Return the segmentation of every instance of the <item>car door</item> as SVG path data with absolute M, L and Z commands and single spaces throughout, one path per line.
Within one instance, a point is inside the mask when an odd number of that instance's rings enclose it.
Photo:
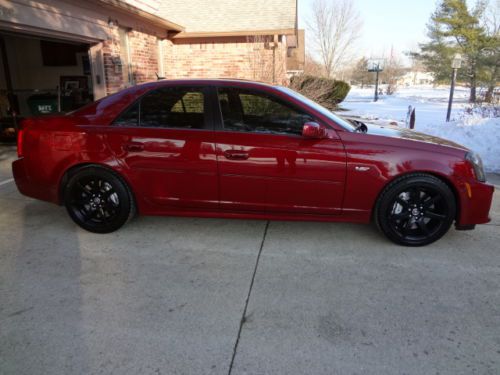
M 219 174 L 219 194 L 222 209 L 254 211 L 265 211 L 270 213 L 337 214 L 341 213 L 346 171 L 346 157 L 343 145 L 333 128 L 327 130 L 329 139 L 310 139 L 302 136 L 303 123 L 316 120 L 310 115 L 274 96 L 258 90 L 221 86 L 217 88 L 217 100 L 220 110 L 216 112 L 216 149 Z
M 134 186 L 141 191 L 135 193 L 158 207 L 190 208 L 218 208 L 218 186 L 214 136 L 211 109 L 207 102 L 207 88 L 178 86 L 160 88 L 146 94 L 132 105 L 107 128 L 106 133 L 107 143 L 117 159 L 135 181 Z

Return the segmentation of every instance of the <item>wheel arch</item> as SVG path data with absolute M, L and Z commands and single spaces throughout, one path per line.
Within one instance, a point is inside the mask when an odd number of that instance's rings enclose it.
M 71 176 L 81 170 L 87 168 L 97 168 L 104 169 L 112 173 L 122 180 L 127 186 L 131 193 L 136 207 L 137 207 L 137 201 L 135 192 L 132 185 L 128 179 L 119 171 L 105 164 L 90 162 L 84 162 L 75 164 L 66 169 L 59 180 L 58 187 L 58 204 L 60 205 L 64 203 L 64 188 L 68 181 Z
M 380 201 L 381 196 L 388 186 L 397 181 L 402 179 L 409 178 L 413 176 L 424 175 L 428 175 L 437 178 L 443 182 L 449 187 L 453 194 L 455 199 L 456 209 L 455 220 L 459 219 L 461 210 L 460 199 L 459 191 L 449 176 L 435 171 L 421 170 L 416 171 L 409 171 L 395 176 L 390 179 L 388 179 L 378 192 L 377 197 L 373 205 L 371 215 L 372 220 L 374 220 L 377 208 Z

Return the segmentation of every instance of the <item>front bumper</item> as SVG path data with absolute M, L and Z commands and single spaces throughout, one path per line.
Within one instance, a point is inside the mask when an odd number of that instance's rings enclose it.
M 468 181 L 460 184 L 459 189 L 459 194 L 460 198 L 459 202 L 460 208 L 460 213 L 457 219 L 457 227 L 464 227 L 464 228 L 478 224 L 482 224 L 487 223 L 491 220 L 489 214 L 495 189 L 493 185 L 476 181 Z

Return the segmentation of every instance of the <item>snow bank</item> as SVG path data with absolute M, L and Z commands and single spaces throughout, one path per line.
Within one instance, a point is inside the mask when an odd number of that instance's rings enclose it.
M 404 126 L 407 112 L 410 105 L 416 109 L 416 121 L 415 130 L 421 132 L 441 137 L 463 145 L 480 154 L 483 160 L 486 170 L 490 172 L 500 172 L 500 118 L 484 118 L 476 113 L 470 114 L 466 112 L 468 93 L 466 88 L 456 88 L 451 122 L 445 122 L 449 92 L 448 88 L 434 88 L 425 86 L 404 88 L 391 96 L 382 95 L 378 102 L 373 102 L 373 89 L 367 89 L 353 88 L 342 106 L 348 111 L 343 113 L 350 116 L 357 116 L 379 124 L 396 123 L 400 126 Z
M 429 124 L 422 124 L 416 127 L 418 131 L 451 140 L 479 153 L 483 161 L 486 170 L 490 172 L 500 172 L 500 118 L 493 118 L 467 117 L 460 121 L 444 122 L 437 125 Z

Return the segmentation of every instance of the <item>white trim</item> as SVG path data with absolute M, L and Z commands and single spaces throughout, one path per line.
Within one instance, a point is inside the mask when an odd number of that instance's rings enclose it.
M 163 47 L 163 43 L 161 39 L 157 38 L 158 58 L 158 63 L 159 61 L 158 67 L 159 73 L 158 71 L 158 76 L 163 77 L 165 77 L 164 62 L 163 58 L 164 58 L 163 54 L 164 52 Z

